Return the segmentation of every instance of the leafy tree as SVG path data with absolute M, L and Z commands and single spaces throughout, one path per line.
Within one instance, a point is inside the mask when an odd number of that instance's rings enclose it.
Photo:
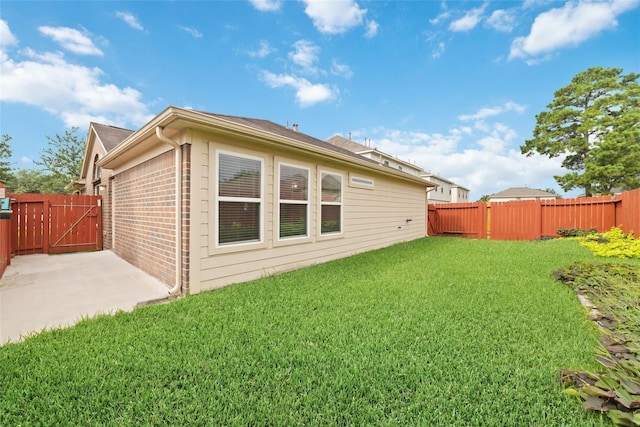
M 40 169 L 21 169 L 15 172 L 13 184 L 10 192 L 20 194 L 25 193 L 34 194 L 47 192 L 42 190 L 45 186 L 45 182 L 48 178 Z
M 9 143 L 11 141 L 12 137 L 4 133 L 0 140 L 0 182 L 9 187 L 12 180 L 12 168 L 11 164 L 10 159 L 12 155 L 12 151 L 11 147 Z
M 75 127 L 70 130 L 66 130 L 63 136 L 56 134 L 54 138 L 46 136 L 48 143 L 48 147 L 41 150 L 40 160 L 33 163 L 43 167 L 44 174 L 47 178 L 43 182 L 42 192 L 51 193 L 65 193 L 64 187 L 75 179 L 80 176 L 85 144 L 84 138 L 80 138 L 75 134 L 79 128 Z
M 547 106 L 548 110 L 536 115 L 537 122 L 533 132 L 533 137 L 520 147 L 522 154 L 530 156 L 536 153 L 550 157 L 564 156 L 562 166 L 570 171 L 566 175 L 553 177 L 565 191 L 575 188 L 584 188 L 586 195 L 610 192 L 613 187 L 620 186 L 624 189 L 637 188 L 640 183 L 639 156 L 640 132 L 638 110 L 640 103 L 640 74 L 632 73 L 623 76 L 622 69 L 594 67 L 577 74 L 567 86 L 556 91 L 552 102 Z
M 477 200 L 480 202 L 488 202 L 490 198 L 490 195 L 486 194 L 484 195 L 483 195 Z

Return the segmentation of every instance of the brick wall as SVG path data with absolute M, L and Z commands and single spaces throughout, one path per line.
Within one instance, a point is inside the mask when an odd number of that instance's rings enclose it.
M 124 259 L 170 286 L 175 285 L 175 169 L 174 151 L 172 150 L 116 175 L 108 187 L 115 192 L 115 209 L 113 217 L 115 224 L 115 252 Z

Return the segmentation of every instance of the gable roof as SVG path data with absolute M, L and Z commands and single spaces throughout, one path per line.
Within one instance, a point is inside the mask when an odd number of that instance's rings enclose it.
M 540 198 L 544 197 L 549 198 L 555 198 L 559 197 L 555 194 L 541 190 L 525 187 L 513 187 L 491 195 L 490 198 L 522 198 L 526 197 L 533 198 Z
M 404 172 L 380 166 L 377 162 L 340 147 L 335 146 L 324 141 L 267 120 L 219 114 L 169 106 L 140 129 L 132 133 L 110 151 L 98 162 L 99 166 L 109 169 L 113 169 L 121 166 L 130 160 L 161 143 L 156 134 L 157 129 L 162 129 L 166 136 L 176 135 L 183 130 L 188 128 L 200 130 L 206 132 L 245 138 L 262 144 L 266 147 L 272 145 L 328 158 L 373 170 L 423 184 L 427 187 L 435 186 L 435 184 Z
M 107 153 L 117 146 L 121 142 L 133 133 L 135 131 L 108 125 L 106 125 L 93 122 L 89 124 L 95 131 L 97 136 L 101 142 Z

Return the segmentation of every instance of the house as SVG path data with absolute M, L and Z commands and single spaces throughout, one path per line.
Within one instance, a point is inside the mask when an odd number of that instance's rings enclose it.
M 557 194 L 550 193 L 542 190 L 525 187 L 513 187 L 500 192 L 490 195 L 489 202 L 501 202 L 519 200 L 550 200 L 560 198 Z
M 327 140 L 327 142 L 338 147 L 348 150 L 377 162 L 382 165 L 403 171 L 423 178 L 428 181 L 437 185 L 437 187 L 430 187 L 427 194 L 428 203 L 448 203 L 469 202 L 469 189 L 461 186 L 451 181 L 426 171 L 419 167 L 409 162 L 404 161 L 378 150 L 345 138 L 335 135 Z
M 98 166 L 98 161 L 114 148 L 122 141 L 132 134 L 134 131 L 113 126 L 105 125 L 92 122 L 89 127 L 81 169 L 81 176 L 65 188 L 75 193 L 84 194 L 104 195 L 109 183 L 113 171 Z M 111 224 L 111 219 L 110 198 L 103 198 L 103 224 Z M 103 227 L 103 243 L 104 247 L 111 247 L 112 227 Z
M 425 179 L 438 185 L 438 188 L 430 189 L 428 193 L 428 203 L 434 204 L 437 203 L 465 203 L 469 202 L 469 196 L 470 190 L 447 179 L 430 172 L 424 172 L 420 175 Z
M 398 159 L 398 158 L 356 142 L 342 137 L 338 135 L 335 135 L 327 140 L 327 142 L 338 147 L 348 150 L 377 162 L 382 165 L 403 171 L 418 176 L 424 171 L 421 168 L 409 162 Z
M 381 164 L 293 129 L 264 120 L 208 113 L 170 106 L 137 131 L 120 133 L 121 141 L 102 155 L 96 151 L 96 142 L 103 139 L 105 128 L 93 124 L 88 139 L 83 177 L 87 193 L 97 186 L 95 174 L 88 178 L 91 165 L 103 171 L 98 180 L 104 200 L 103 211 L 107 211 L 103 223 L 111 237 L 104 244 L 121 257 L 172 287 L 171 292 L 195 293 L 335 259 L 423 237 L 426 233 L 426 189 L 435 185 L 419 177 Z M 108 170 L 110 174 L 108 180 L 103 173 Z

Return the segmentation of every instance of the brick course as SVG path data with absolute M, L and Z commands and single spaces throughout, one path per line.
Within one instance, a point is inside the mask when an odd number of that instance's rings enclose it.
M 175 285 L 175 169 L 174 152 L 171 150 L 121 173 L 117 174 L 109 187 L 112 192 L 116 186 L 114 218 L 116 232 L 114 251 L 124 259 L 170 286 Z

